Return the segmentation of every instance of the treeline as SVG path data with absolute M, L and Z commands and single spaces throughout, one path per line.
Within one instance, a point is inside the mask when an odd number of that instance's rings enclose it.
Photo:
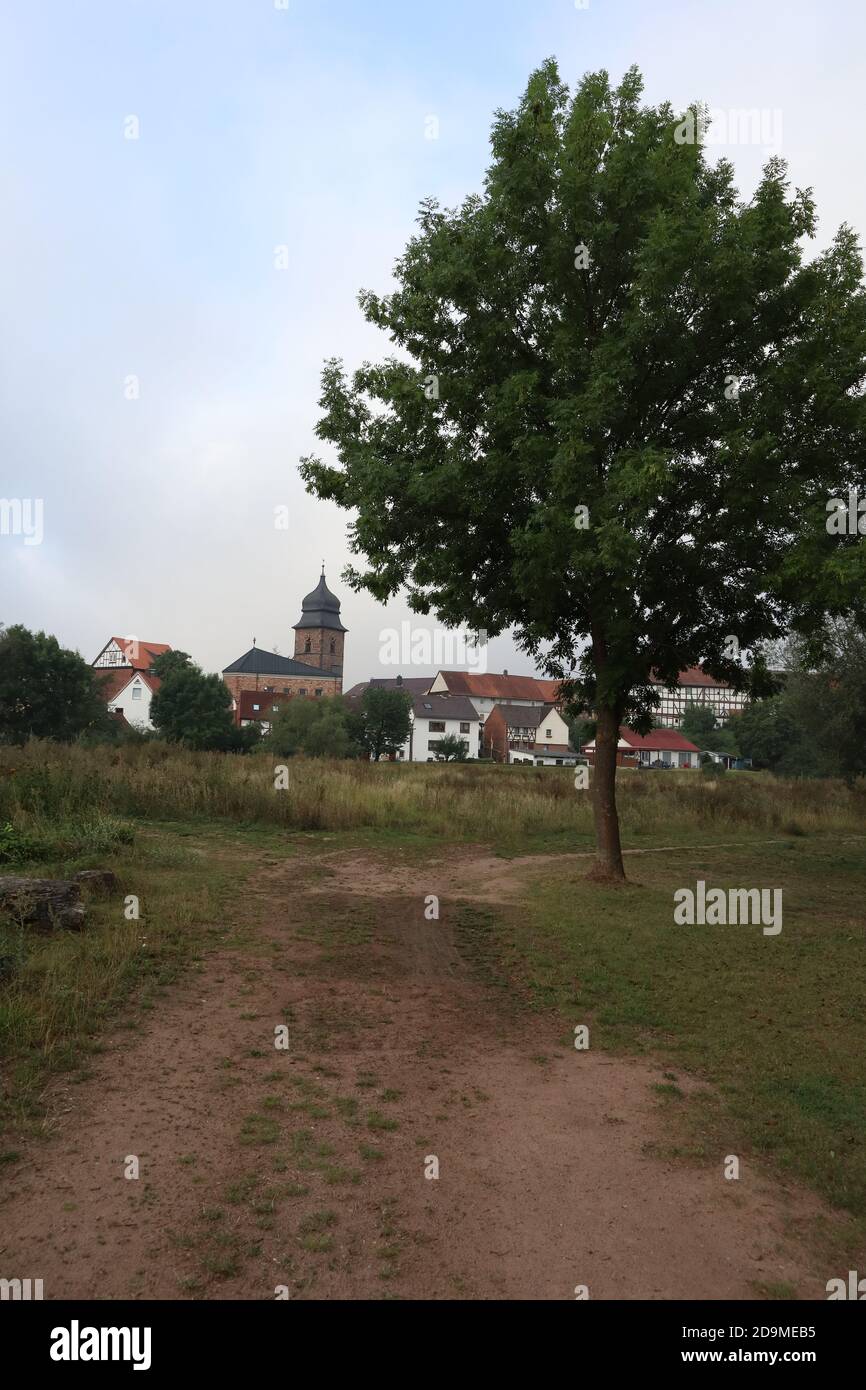
M 281 757 L 379 758 L 392 756 L 409 739 L 411 699 L 404 691 L 368 687 L 359 701 L 335 697 L 287 700 L 272 717 L 270 734 L 264 740 L 259 725 L 236 726 L 230 693 L 219 675 L 204 673 L 185 652 L 171 651 L 156 657 L 153 670 L 161 682 L 149 709 L 156 733 L 143 732 L 109 715 L 100 688 L 100 675 L 77 653 L 61 647 L 55 637 L 16 625 L 0 631 L 0 744 L 22 744 L 32 737 L 64 742 L 137 742 L 156 737 L 193 750 L 245 753 L 264 745 Z M 751 704 L 720 728 L 711 709 L 695 704 L 686 708 L 681 731 L 701 748 L 751 759 L 754 767 L 793 777 L 840 777 L 849 782 L 866 773 L 866 635 L 857 625 L 836 620 L 828 624 L 817 647 L 790 641 L 777 658 L 787 671 L 775 696 Z M 465 739 L 441 739 L 437 755 L 444 760 L 464 760 L 468 751 Z M 578 748 L 595 734 L 593 721 L 577 720 L 570 725 L 573 746 Z
M 142 730 L 110 715 L 102 688 L 109 676 L 91 668 L 78 653 L 61 647 L 55 637 L 16 625 L 0 631 L 0 743 L 21 745 L 32 737 L 67 743 L 77 739 L 89 744 L 142 742 L 155 737 L 193 750 L 247 753 L 265 744 L 281 757 L 383 758 L 394 754 L 409 739 L 411 699 L 404 691 L 369 688 L 360 700 L 349 702 L 340 697 L 289 700 L 272 716 L 270 733 L 265 739 L 258 723 L 239 727 L 234 720 L 231 694 L 219 674 L 206 674 L 184 651 L 168 651 L 155 658 L 152 670 L 161 683 L 149 706 L 154 732 Z M 445 757 L 465 755 L 465 744 L 457 740 L 458 748 L 444 750 Z

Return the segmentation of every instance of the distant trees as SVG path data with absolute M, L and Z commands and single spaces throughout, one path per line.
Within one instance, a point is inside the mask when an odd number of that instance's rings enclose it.
M 755 765 L 785 775 L 816 776 L 838 776 L 850 782 L 866 773 L 866 630 L 851 618 L 827 619 L 819 644 L 790 643 L 787 656 L 790 668 L 782 691 L 775 697 L 750 705 L 733 723 L 743 754 L 752 758 Z
M 259 738 L 258 732 L 248 734 L 234 725 L 231 710 L 232 697 L 221 677 L 215 674 L 207 675 L 185 653 L 175 651 L 162 654 L 155 659 L 153 669 L 162 682 L 151 703 L 150 716 L 154 727 L 163 738 L 199 750 L 241 751 Z
M 272 720 L 268 746 L 281 756 L 303 754 L 313 757 L 347 758 L 359 756 L 362 751 L 358 715 L 351 712 L 340 696 L 312 699 L 294 698 L 282 705 Z
M 714 747 L 710 737 L 715 737 L 714 732 L 717 723 L 715 713 L 711 707 L 690 701 L 685 706 L 680 728 L 683 735 L 699 747 L 705 748 Z
M 410 733 L 411 698 L 403 691 L 368 687 L 358 703 L 350 705 L 340 696 L 314 699 L 292 699 L 282 706 L 272 721 L 269 742 L 274 751 L 284 756 L 303 754 L 308 756 L 338 758 L 369 757 L 376 761 L 385 756 L 390 756 L 405 745 Z
M 800 730 L 785 708 L 785 702 L 782 696 L 774 697 L 748 705 L 736 718 L 737 737 L 743 755 L 751 760 L 755 769 L 777 769 L 799 740 Z
M 93 669 L 77 652 L 61 647 L 56 638 L 41 631 L 34 633 L 17 624 L 0 631 L 0 742 L 19 744 L 31 737 L 69 741 L 85 733 L 106 732 L 110 723 L 105 703 L 100 696 Z
M 379 761 L 382 756 L 391 756 L 405 745 L 409 737 L 411 726 L 411 698 L 405 691 L 368 686 L 361 699 L 361 717 L 360 740 L 374 761 Z

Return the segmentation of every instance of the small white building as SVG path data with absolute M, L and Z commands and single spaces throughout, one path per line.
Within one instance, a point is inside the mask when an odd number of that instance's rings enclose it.
M 151 700 L 161 684 L 152 669 L 156 657 L 172 649 L 166 644 L 147 642 L 134 638 L 111 637 L 92 664 L 100 690 L 110 713 L 121 716 L 132 726 L 148 730 L 153 728 L 150 716 Z

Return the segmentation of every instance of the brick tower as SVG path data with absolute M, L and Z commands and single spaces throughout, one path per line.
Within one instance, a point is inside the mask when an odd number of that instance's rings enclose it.
M 321 576 L 317 587 L 303 599 L 301 617 L 294 626 L 295 638 L 294 656 L 297 661 L 341 676 L 343 667 L 344 643 L 346 631 L 340 619 L 340 602 L 328 588 L 326 583 L 323 564 Z

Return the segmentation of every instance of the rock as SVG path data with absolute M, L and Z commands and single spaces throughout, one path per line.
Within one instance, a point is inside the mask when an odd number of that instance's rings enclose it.
M 118 881 L 113 871 L 102 869 L 90 869 L 77 872 L 75 876 L 75 882 L 91 890 L 95 893 L 108 895 L 118 890 Z
M 0 909 L 22 925 L 31 926 L 38 930 L 49 931 L 57 927 L 78 930 L 84 925 L 85 909 L 81 899 L 81 889 L 78 883 L 65 880 L 38 879 L 3 875 L 0 879 Z

